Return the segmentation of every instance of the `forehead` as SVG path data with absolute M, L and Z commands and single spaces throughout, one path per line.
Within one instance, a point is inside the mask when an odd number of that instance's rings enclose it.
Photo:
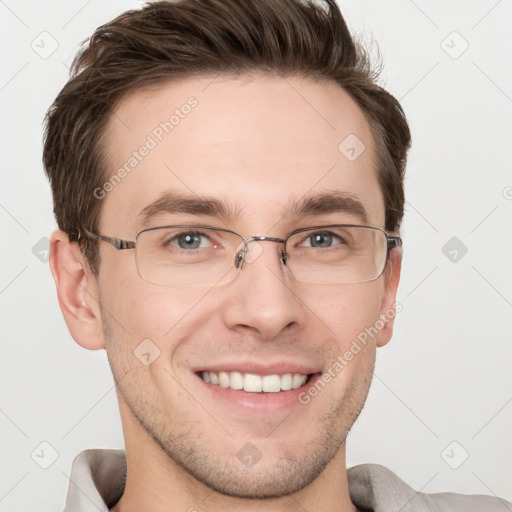
M 333 82 L 322 81 L 316 82 L 308 78 L 259 76 L 232 78 L 221 75 L 188 78 L 138 90 L 124 97 L 112 112 L 104 138 L 104 155 L 107 168 L 100 226 L 105 231 L 132 233 L 140 221 L 140 213 L 164 193 L 215 198 L 223 202 L 242 219 L 248 218 L 269 227 L 283 211 L 283 206 L 292 200 L 296 203 L 316 193 L 338 191 L 358 200 L 364 205 L 370 223 L 382 226 L 384 221 L 384 206 L 377 180 L 373 139 L 367 122 L 360 108 L 342 88 Z

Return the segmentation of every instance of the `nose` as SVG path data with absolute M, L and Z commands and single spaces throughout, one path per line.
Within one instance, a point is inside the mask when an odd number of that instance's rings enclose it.
M 249 251 L 237 278 L 228 287 L 231 297 L 227 302 L 224 311 L 224 321 L 229 328 L 244 334 L 252 334 L 257 336 L 262 340 L 273 340 L 286 330 L 288 335 L 297 330 L 303 325 L 305 318 L 305 310 L 297 294 L 296 282 L 288 268 L 281 258 L 281 252 L 282 246 L 270 240 L 259 240 L 246 245 Z

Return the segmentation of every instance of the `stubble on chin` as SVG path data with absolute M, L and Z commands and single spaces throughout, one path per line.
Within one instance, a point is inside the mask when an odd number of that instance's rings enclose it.
M 278 454 L 273 443 L 273 449 L 266 447 L 260 436 L 255 436 L 254 444 L 262 454 L 260 460 L 251 467 L 244 466 L 236 455 L 248 440 L 240 441 L 229 436 L 229 425 L 225 425 L 225 430 L 206 414 L 206 420 L 200 405 L 192 404 L 193 400 L 181 400 L 181 409 L 163 403 L 157 396 L 152 400 L 145 384 L 145 377 L 139 375 L 140 369 L 130 372 L 123 355 L 118 358 L 113 352 L 109 359 L 115 377 L 125 375 L 118 385 L 119 392 L 131 414 L 159 448 L 164 452 L 178 471 L 182 470 L 205 486 L 222 495 L 250 499 L 269 499 L 286 496 L 301 490 L 313 482 L 344 447 L 347 435 L 361 411 L 367 396 L 373 373 L 373 361 L 369 361 L 369 366 L 352 381 L 341 397 L 333 399 L 331 407 L 324 413 L 306 431 L 314 430 L 314 436 L 299 445 L 291 446 L 286 444 L 286 430 L 296 426 L 293 412 L 268 437 L 283 436 L 284 442 L 277 445 L 281 448 Z M 197 410 L 203 417 L 202 423 L 196 419 Z M 309 404 L 300 407 L 314 406 L 314 400 Z M 225 439 L 223 448 L 218 439 Z

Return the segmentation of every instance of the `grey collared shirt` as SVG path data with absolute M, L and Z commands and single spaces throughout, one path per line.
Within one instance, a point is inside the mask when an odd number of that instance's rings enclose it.
M 348 480 L 350 496 L 355 506 L 370 512 L 512 512 L 512 503 L 496 497 L 447 493 L 429 494 L 415 491 L 391 471 L 383 466 L 375 464 L 363 464 L 348 469 Z M 80 453 L 73 462 L 67 498 L 64 512 L 106 512 L 116 504 L 123 494 L 126 480 L 126 456 L 124 450 L 101 449 L 89 449 Z

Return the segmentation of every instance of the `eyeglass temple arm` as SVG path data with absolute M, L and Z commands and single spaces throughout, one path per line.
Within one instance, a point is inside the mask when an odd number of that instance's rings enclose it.
M 387 245 L 388 255 L 391 250 L 395 248 L 403 246 L 402 245 L 402 239 L 398 236 L 388 236 L 387 239 Z
M 90 238 L 106 242 L 110 244 L 118 250 L 131 249 L 135 249 L 135 242 L 123 240 L 121 239 L 99 235 L 97 235 L 84 229 L 85 234 Z

